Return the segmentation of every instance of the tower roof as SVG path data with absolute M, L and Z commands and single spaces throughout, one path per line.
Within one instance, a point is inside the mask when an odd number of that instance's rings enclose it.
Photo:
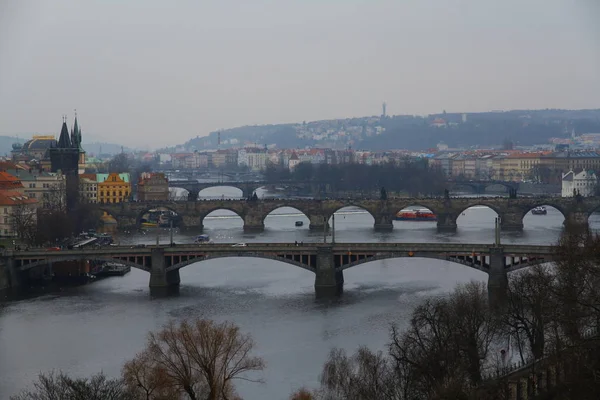
M 66 121 L 63 121 L 63 122 L 59 139 L 57 147 L 66 149 L 71 147 L 71 142 L 67 126 Z

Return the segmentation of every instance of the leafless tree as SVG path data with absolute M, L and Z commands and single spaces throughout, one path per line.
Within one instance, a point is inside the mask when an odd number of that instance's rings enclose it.
M 390 352 L 398 369 L 405 368 L 407 380 L 404 398 L 437 398 L 450 389 L 455 392 L 457 387 L 466 389 L 481 382 L 491 346 L 500 331 L 498 321 L 489 310 L 487 303 L 487 292 L 481 283 L 470 283 L 460 287 L 447 298 L 443 297 L 428 299 L 414 310 L 408 330 L 401 335 L 393 326 Z
M 37 223 L 37 215 L 36 208 L 25 200 L 21 200 L 16 206 L 12 207 L 11 214 L 4 218 L 9 218 L 13 232 L 15 233 L 18 238 L 27 243 L 33 243 L 36 237 Z
M 512 274 L 509 279 L 507 307 L 505 311 L 504 326 L 513 343 L 517 344 L 522 362 L 531 355 L 535 360 L 543 357 L 545 353 L 545 347 L 548 336 L 552 330 L 556 306 L 555 299 L 552 295 L 554 283 L 554 275 L 547 267 L 537 266 L 529 270 Z
M 362 346 L 353 356 L 348 357 L 343 349 L 333 349 L 330 354 L 321 374 L 321 390 L 318 394 L 319 398 L 326 400 L 402 400 L 402 387 L 397 380 L 397 373 L 390 359 L 381 352 L 374 353 Z
M 166 371 L 150 359 L 148 351 L 137 354 L 135 358 L 127 362 L 122 369 L 123 380 L 131 392 L 135 394 L 137 398 L 148 400 L 168 400 L 177 399 L 181 397 L 176 388 L 172 386 L 167 377 Z
M 35 381 L 31 390 L 25 390 L 20 394 L 11 397 L 11 400 L 137 400 L 134 396 L 126 390 L 125 386 L 121 380 L 117 379 L 110 379 L 101 373 L 88 378 L 72 378 L 61 372 L 58 373 L 52 372 L 46 375 L 40 374 L 37 381 Z
M 151 377 L 158 369 L 166 379 L 165 385 L 192 400 L 225 400 L 234 399 L 234 381 L 238 379 L 255 382 L 261 381 L 248 377 L 245 373 L 264 370 L 265 364 L 261 358 L 250 356 L 254 345 L 250 336 L 242 334 L 237 326 L 228 322 L 218 323 L 203 319 L 194 319 L 177 324 L 172 321 L 157 333 L 150 333 L 146 349 L 139 355 L 138 364 L 144 366 L 149 370 L 133 373 L 132 365 L 126 366 L 127 372 L 144 379 L 146 391 L 159 384 Z M 128 378 L 129 383 L 134 382 Z M 139 360 L 144 360 L 142 365 Z

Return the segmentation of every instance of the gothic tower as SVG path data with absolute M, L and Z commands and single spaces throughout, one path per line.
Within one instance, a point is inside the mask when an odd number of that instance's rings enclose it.
M 65 176 L 66 184 L 66 205 L 67 211 L 71 211 L 75 209 L 78 203 L 79 193 L 79 174 L 78 176 L 79 166 L 80 150 L 79 146 L 81 138 L 79 132 L 70 138 L 66 122 L 66 117 L 63 117 L 63 122 L 59 139 L 57 145 L 49 149 L 49 153 L 51 162 L 51 172 L 60 172 Z

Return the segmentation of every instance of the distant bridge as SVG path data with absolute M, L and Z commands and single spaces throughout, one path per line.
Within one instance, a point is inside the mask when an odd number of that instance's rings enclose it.
M 315 273 L 315 290 L 317 297 L 326 297 L 341 293 L 343 288 L 343 270 L 378 260 L 397 258 L 428 258 L 455 262 L 488 273 L 488 289 L 491 295 L 502 295 L 506 289 L 508 272 L 553 260 L 553 251 L 551 246 L 519 245 L 493 246 L 486 244 L 414 243 L 340 243 L 332 244 L 310 243 L 297 245 L 292 243 L 253 243 L 240 247 L 229 244 L 179 245 L 174 247 L 156 246 L 143 248 L 131 247 L 114 247 L 85 250 L 48 251 L 44 250 L 14 251 L 4 251 L 3 258 L 13 286 L 18 286 L 22 276 L 28 270 L 47 266 L 59 261 L 86 260 L 118 262 L 150 273 L 149 287 L 154 288 L 164 288 L 180 285 L 179 269 L 203 261 L 227 257 L 255 257 L 280 261 Z
M 205 217 L 212 212 L 220 209 L 232 211 L 243 219 L 245 232 L 263 232 L 265 218 L 276 209 L 283 207 L 292 207 L 304 214 L 310 220 L 310 229 L 322 231 L 328 227 L 330 217 L 339 209 L 350 206 L 360 207 L 369 213 L 374 219 L 374 229 L 380 231 L 391 231 L 396 213 L 410 206 L 426 207 L 437 215 L 437 228 L 442 231 L 455 231 L 457 227 L 457 218 L 467 209 L 474 206 L 486 206 L 498 213 L 502 230 L 523 230 L 523 217 L 534 208 L 542 205 L 554 207 L 564 215 L 566 224 L 583 227 L 587 226 L 589 216 L 596 210 L 600 209 L 600 197 L 578 198 L 545 197 L 501 198 L 491 198 L 390 198 L 386 200 L 356 199 L 305 200 L 277 199 L 255 201 L 235 200 L 207 200 L 191 202 L 130 202 L 111 204 L 97 204 L 93 206 L 111 215 L 116 219 L 120 227 L 133 227 L 140 226 L 143 215 L 151 209 L 162 207 L 176 212 L 181 218 L 184 228 L 202 229 Z
M 188 191 L 188 201 L 193 201 L 197 200 L 200 191 L 211 187 L 217 187 L 221 186 L 239 188 L 242 192 L 242 197 L 246 198 L 251 195 L 259 188 L 264 186 L 279 187 L 284 187 L 302 193 L 320 197 L 335 196 L 339 192 L 331 188 L 331 183 L 314 181 L 303 182 L 289 181 L 273 182 L 262 180 L 240 180 L 205 182 L 200 182 L 195 179 L 189 179 L 187 180 L 169 180 L 169 186 L 175 188 L 181 188 Z M 491 186 L 502 186 L 508 189 L 519 189 L 519 182 L 469 180 L 451 180 L 446 183 L 446 187 L 451 191 L 461 188 L 469 188 L 474 194 L 481 194 L 485 193 L 486 189 Z M 368 191 L 372 194 L 378 194 L 379 188 Z

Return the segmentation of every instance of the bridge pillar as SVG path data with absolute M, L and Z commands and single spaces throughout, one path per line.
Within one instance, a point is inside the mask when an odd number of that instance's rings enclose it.
M 243 216 L 244 223 L 243 227 L 244 233 L 259 233 L 264 231 L 264 219 L 262 215 L 255 213 L 251 212 Z
M 4 269 L 6 275 L 8 279 L 8 287 L 15 289 L 21 287 L 23 283 L 24 273 L 19 270 L 15 265 L 15 261 L 13 257 L 6 257 L 4 260 L 5 264 Z
M 437 230 L 440 232 L 456 232 L 457 228 L 457 216 L 450 213 L 439 213 L 437 216 Z
M 327 217 L 319 214 L 320 215 L 308 215 L 310 221 L 309 228 L 309 229 L 313 231 L 322 232 L 324 229 L 328 231 L 330 227 L 328 221 Z
M 198 198 L 200 190 L 198 187 L 198 189 L 194 188 L 189 188 L 188 191 L 188 195 L 187 200 L 191 202 L 194 202 L 198 200 Z
M 391 215 L 386 213 L 387 214 L 381 214 L 375 215 L 374 231 L 378 232 L 391 232 L 393 229 L 393 224 L 392 217 Z
M 567 213 L 565 217 L 564 225 L 567 230 L 584 232 L 589 230 L 589 225 L 588 220 L 589 214 L 585 212 L 577 211 L 572 211 Z
M 506 212 L 500 216 L 500 227 L 502 231 L 523 231 L 523 220 L 521 212 Z
M 317 247 L 317 260 L 315 280 L 315 293 L 317 298 L 331 298 L 341 295 L 343 291 L 343 285 L 344 281 L 342 269 L 336 270 L 331 246 Z
M 508 285 L 508 279 L 505 264 L 505 256 L 502 247 L 490 247 L 490 253 L 488 279 L 488 301 L 491 308 L 500 309 L 506 304 Z
M 184 214 L 182 217 L 182 226 L 179 227 L 183 230 L 202 230 L 203 226 L 202 222 L 202 218 L 198 216 L 188 215 Z
M 180 282 L 179 271 L 177 270 L 167 272 L 165 263 L 164 250 L 163 248 L 151 248 L 151 266 L 149 286 L 152 294 L 166 294 L 174 287 L 178 286 Z

